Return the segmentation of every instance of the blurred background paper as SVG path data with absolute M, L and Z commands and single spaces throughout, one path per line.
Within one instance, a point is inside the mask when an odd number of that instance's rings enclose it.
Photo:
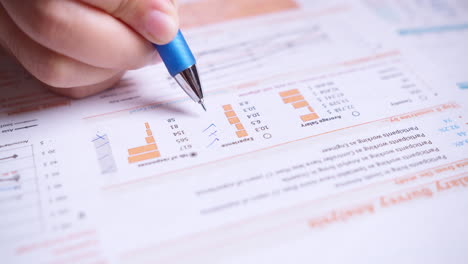
M 223 1 L 211 0 L 183 0 L 178 2 L 180 6 L 181 26 L 183 28 L 187 28 L 222 22 L 234 19 L 237 19 L 252 16 L 272 13 L 291 9 L 298 8 L 298 4 L 292 0 L 277 0 L 273 1 L 265 0 L 257 0 L 253 1 L 245 0 L 227 0 Z

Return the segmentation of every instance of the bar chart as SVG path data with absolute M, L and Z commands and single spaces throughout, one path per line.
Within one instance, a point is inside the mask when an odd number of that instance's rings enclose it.
M 157 158 L 161 156 L 154 138 L 153 133 L 148 122 L 146 122 L 145 125 L 146 131 L 146 135 L 145 140 L 146 144 L 141 146 L 129 149 L 128 150 L 128 162 L 130 163 L 134 163 L 151 159 Z
M 236 130 L 236 134 L 238 138 L 247 137 L 248 135 L 247 131 L 245 129 L 244 125 L 242 124 L 235 111 L 233 110 L 232 105 L 228 104 L 229 105 L 223 105 L 223 107 L 224 113 L 228 121 L 231 125 L 235 126 Z
M 319 116 L 318 115 L 305 99 L 298 89 L 292 89 L 290 90 L 284 91 L 279 93 L 282 99 L 285 104 L 291 104 L 294 108 L 295 109 L 307 109 L 307 113 L 300 116 L 301 120 L 305 122 L 311 121 L 319 118 Z

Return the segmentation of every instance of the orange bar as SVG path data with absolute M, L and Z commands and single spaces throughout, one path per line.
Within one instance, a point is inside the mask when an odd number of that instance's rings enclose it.
M 146 145 L 134 148 L 128 149 L 128 154 L 131 155 L 141 154 L 142 153 L 154 150 L 157 150 L 157 145 L 155 144 L 149 144 L 151 145 Z
M 232 111 L 233 109 L 231 105 L 224 105 L 223 107 L 224 111 Z
M 302 121 L 306 122 L 309 121 L 314 120 L 319 118 L 319 116 L 315 113 L 310 113 L 312 114 L 302 115 L 301 117 Z
M 236 131 L 236 133 L 239 138 L 248 136 L 248 132 L 247 134 L 246 130 L 242 130 L 240 131 Z
M 286 97 L 294 95 L 298 95 L 300 94 L 298 90 L 297 89 L 293 89 L 291 90 L 290 90 L 282 92 L 279 93 L 281 97 Z
M 237 130 L 244 130 L 245 129 L 243 125 L 241 123 L 237 123 L 236 126 Z
M 232 124 L 240 123 L 240 121 L 238 117 L 234 117 L 232 118 L 228 118 L 229 123 Z
M 152 151 L 154 152 L 150 152 L 134 156 L 128 157 L 128 161 L 129 163 L 133 163 L 145 160 L 156 158 L 160 157 L 160 152 L 158 151 Z
M 149 123 L 145 122 L 147 123 L 145 123 L 146 129 L 150 129 Z
M 304 97 L 301 95 L 296 95 L 294 96 L 283 98 L 284 103 L 290 103 L 298 101 L 304 100 Z
M 314 112 L 315 112 L 313 108 L 309 106 L 308 109 L 311 110 L 309 111 L 313 113 Z
M 147 129 L 146 132 L 148 136 L 152 136 L 152 131 L 149 129 Z
M 149 136 L 151 137 L 146 137 L 145 139 L 148 144 L 156 142 L 155 141 L 155 140 L 153 136 Z
M 307 101 L 298 101 L 300 102 L 296 102 L 292 104 L 294 108 L 297 108 L 295 109 L 305 107 L 309 105 Z
M 226 117 L 230 118 L 231 117 L 235 117 L 236 115 L 237 114 L 233 111 L 227 111 L 229 112 L 225 112 Z

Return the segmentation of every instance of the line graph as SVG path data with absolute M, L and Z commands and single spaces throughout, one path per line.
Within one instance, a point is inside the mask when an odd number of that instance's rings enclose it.
M 7 241 L 13 237 L 30 235 L 41 231 L 42 226 L 39 190 L 37 183 L 37 179 L 33 148 L 31 144 L 27 146 L 5 150 L 0 150 L 0 215 L 5 216 L 0 219 L 0 243 Z

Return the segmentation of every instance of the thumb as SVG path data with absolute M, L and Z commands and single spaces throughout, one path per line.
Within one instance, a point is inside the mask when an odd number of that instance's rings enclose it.
M 99 9 L 119 19 L 128 25 L 151 42 L 158 44 L 166 44 L 172 40 L 176 35 L 179 27 L 179 22 L 175 0 L 79 0 L 98 9 Z

